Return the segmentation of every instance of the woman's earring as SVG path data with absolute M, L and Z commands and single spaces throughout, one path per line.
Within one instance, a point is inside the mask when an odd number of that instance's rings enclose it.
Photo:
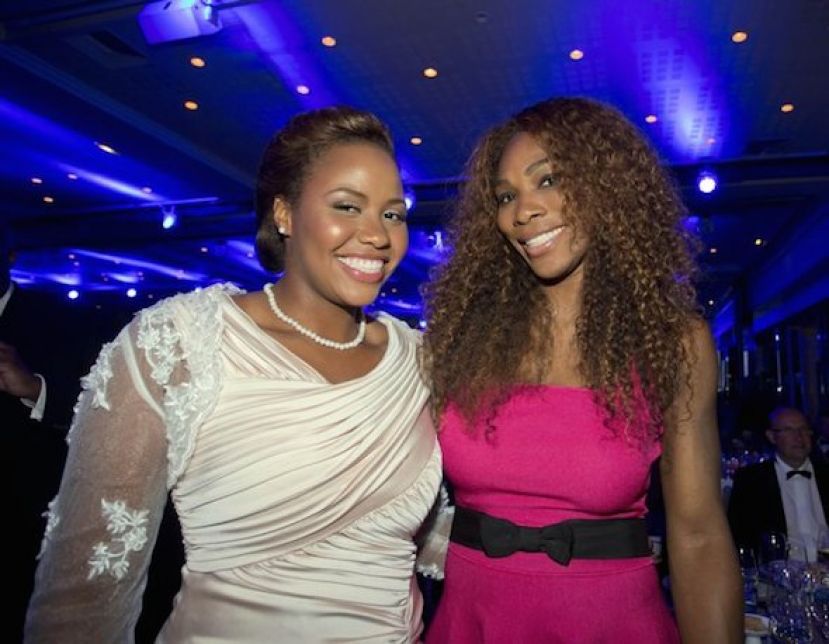
M 279 234 L 284 236 L 286 234 L 286 230 L 285 227 L 281 226 L 278 227 L 278 232 Z

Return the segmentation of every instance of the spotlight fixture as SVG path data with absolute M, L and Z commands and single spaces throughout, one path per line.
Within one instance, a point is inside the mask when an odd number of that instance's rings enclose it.
M 95 145 L 101 150 L 109 154 L 116 155 L 119 153 L 113 148 L 109 145 L 105 143 L 99 142 L 95 142 Z
M 74 173 L 68 173 L 67 176 L 68 179 L 72 180 L 76 180 L 78 179 L 78 175 Z
M 192 100 L 186 100 L 183 104 L 186 110 L 194 111 L 199 109 L 199 105 L 196 101 Z
M 43 202 L 50 204 L 54 203 L 54 198 L 50 196 L 44 196 L 43 198 Z
M 650 124 L 654 124 L 658 121 L 658 117 L 654 114 L 650 114 L 645 117 L 645 121 Z
M 716 247 L 712 247 L 709 249 L 709 253 L 712 254 L 717 254 L 718 250 Z
M 305 85 L 298 85 L 296 88 L 296 92 L 301 95 L 306 95 L 310 94 L 311 91 L 309 87 Z
M 413 145 L 417 146 L 421 145 L 423 141 L 421 137 L 415 136 L 414 136 L 410 138 L 410 143 Z
M 68 299 L 73 300 L 74 300 L 78 299 L 80 294 L 79 291 L 75 289 L 71 289 L 67 294 Z
M 146 186 L 141 188 L 141 191 L 145 193 L 146 194 L 151 194 L 153 191 L 151 187 L 148 187 Z
M 322 38 L 321 41 L 322 45 L 329 47 L 333 47 L 337 45 L 337 40 L 333 36 L 327 35 Z
M 573 49 L 569 54 L 569 58 L 574 61 L 578 61 L 582 59 L 583 59 L 584 55 L 583 51 L 579 49 Z
M 737 31 L 732 34 L 731 38 L 732 42 L 737 44 L 744 43 L 748 38 L 748 33 L 743 31 Z
M 427 67 L 422 72 L 424 77 L 431 79 L 436 78 L 438 75 L 438 70 L 432 67 Z
M 196 56 L 192 56 L 189 61 L 192 66 L 198 68 L 202 68 L 206 66 L 206 62 L 203 58 Z
M 161 206 L 162 216 L 162 228 L 167 230 L 175 226 L 177 222 L 177 216 L 174 204 L 169 206 Z
M 785 103 L 780 106 L 780 111 L 784 113 L 789 113 L 793 111 L 795 107 L 794 104 L 790 103 Z
M 129 298 L 135 298 L 137 294 L 137 290 L 134 288 L 128 288 L 126 292 L 126 296 Z
M 761 238 L 755 238 L 754 243 L 755 246 L 759 247 L 763 245 L 764 244 L 764 240 Z
M 712 172 L 704 169 L 697 177 L 697 184 L 698 190 L 704 194 L 712 194 L 717 188 L 718 183 L 716 175 Z
M 31 183 L 37 185 L 39 185 L 43 183 L 43 182 L 42 178 L 38 177 L 32 177 L 31 179 Z

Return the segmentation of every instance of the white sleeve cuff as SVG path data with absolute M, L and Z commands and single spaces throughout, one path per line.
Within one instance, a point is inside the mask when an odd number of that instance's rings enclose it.
M 42 375 L 36 373 L 35 375 L 41 382 L 41 388 L 40 393 L 36 401 L 30 399 L 22 398 L 20 399 L 23 404 L 31 409 L 30 419 L 38 421 L 42 421 L 46 403 L 46 393 L 47 387 L 45 379 Z

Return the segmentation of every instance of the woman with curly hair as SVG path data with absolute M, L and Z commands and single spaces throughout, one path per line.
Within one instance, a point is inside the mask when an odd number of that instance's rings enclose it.
M 713 340 L 695 305 L 693 247 L 681 224 L 683 207 L 655 154 L 634 126 L 610 107 L 587 99 L 561 98 L 533 105 L 487 133 L 470 158 L 468 178 L 451 231 L 455 253 L 427 289 L 429 324 L 424 346 L 447 475 L 454 487 L 457 505 L 445 569 L 446 587 L 427 641 L 457 644 L 489 642 L 677 642 L 677 627 L 664 603 L 649 551 L 644 519 L 650 466 L 659 457 L 666 507 L 672 586 L 679 632 L 685 642 L 736 642 L 742 639 L 741 584 L 733 546 L 720 502 L 718 437 L 715 410 L 717 367 Z

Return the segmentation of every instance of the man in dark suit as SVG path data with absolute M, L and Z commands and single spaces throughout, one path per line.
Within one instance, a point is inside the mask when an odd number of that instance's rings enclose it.
M 811 461 L 809 455 L 812 449 L 812 431 L 803 412 L 793 408 L 778 408 L 769 416 L 769 428 L 765 434 L 775 448 L 775 459 L 737 469 L 729 502 L 728 516 L 733 536 L 737 545 L 759 549 L 762 534 L 776 532 L 786 536 L 796 555 L 815 561 L 818 537 L 827 526 L 826 519 L 829 514 L 829 465 Z
M 86 341 L 89 335 L 76 315 L 64 305 L 47 296 L 30 292 L 13 283 L 10 278 L 11 255 L 6 234 L 0 221 L 0 439 L 2 443 L 1 470 L 6 488 L 12 491 L 7 517 L 11 539 L 11 577 L 5 585 L 12 597 L 8 603 L 10 614 L 3 622 L 4 641 L 20 641 L 26 606 L 32 589 L 36 558 L 45 524 L 43 514 L 58 488 L 66 453 L 65 434 L 80 387 L 79 378 L 89 369 L 95 350 Z

